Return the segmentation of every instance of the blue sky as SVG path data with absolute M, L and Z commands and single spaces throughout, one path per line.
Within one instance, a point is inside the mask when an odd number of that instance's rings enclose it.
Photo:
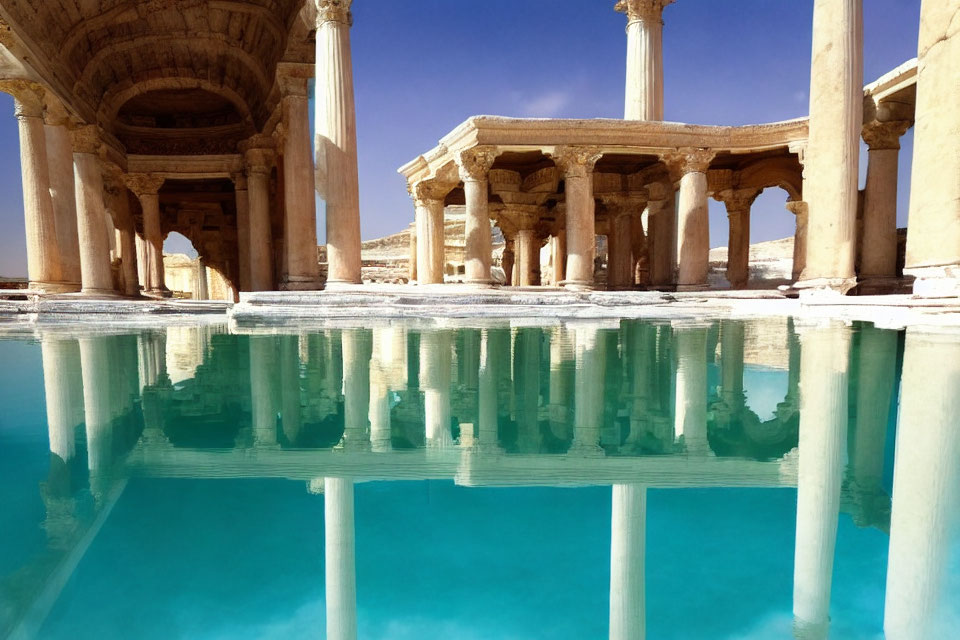
M 625 18 L 613 11 L 613 0 L 355 0 L 352 32 L 358 124 L 362 233 L 365 240 L 401 230 L 412 221 L 413 208 L 396 168 L 432 147 L 446 133 L 473 114 L 542 117 L 622 117 L 626 49 Z M 807 114 L 813 0 L 679 0 L 664 13 L 665 116 L 667 120 L 706 124 L 749 124 L 801 117 Z M 866 0 L 865 5 L 865 80 L 870 81 L 916 55 L 920 0 Z M 26 267 L 17 131 L 11 98 L 0 96 L 0 134 L 0 275 L 24 275 Z M 778 189 L 769 189 L 754 204 L 751 229 L 754 242 L 792 235 L 793 218 L 783 207 L 786 195 Z M 899 221 L 906 222 L 912 131 L 904 139 L 901 164 Z M 711 246 L 726 245 L 726 223 L 721 204 L 711 203 Z M 323 241 L 322 207 L 318 226 Z

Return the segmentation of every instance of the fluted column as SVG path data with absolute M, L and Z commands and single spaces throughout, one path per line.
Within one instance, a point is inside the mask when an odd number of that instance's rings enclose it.
M 814 0 L 813 51 L 811 69 L 809 143 L 805 154 L 804 199 L 808 203 L 809 222 L 806 266 L 798 287 L 827 287 L 844 293 L 855 284 L 854 262 L 855 258 L 858 186 L 859 145 L 863 117 L 862 0 Z
M 317 0 L 315 111 L 316 141 L 316 189 L 326 204 L 326 228 L 328 269 L 327 284 L 359 284 L 361 280 L 361 246 L 356 128 L 350 30 L 352 23 L 351 0 Z
M 354 504 L 354 487 L 351 478 L 324 478 L 324 522 L 326 629 L 326 639 L 331 640 L 357 640 L 357 630 Z
M 55 212 L 50 192 L 50 177 L 43 117 L 45 90 L 37 84 L 24 80 L 0 80 L 0 89 L 14 96 L 20 139 L 20 152 L 26 238 L 29 287 L 38 291 L 54 293 L 75 290 L 64 281 L 59 247 Z
M 449 330 L 426 331 L 420 334 L 420 387 L 424 394 L 425 436 L 427 447 L 434 448 L 441 448 L 452 444 L 450 394 L 451 372 L 451 334 Z
M 624 118 L 628 120 L 662 120 L 664 116 L 663 95 L 663 57 L 662 32 L 663 28 L 662 13 L 664 7 L 674 0 L 621 0 L 615 6 L 616 10 L 627 15 L 627 62 Z
M 317 246 L 314 170 L 311 149 L 308 95 L 308 79 L 313 76 L 311 65 L 288 63 L 279 63 L 277 77 L 281 92 L 281 102 L 283 129 L 282 139 L 284 206 L 285 219 L 284 230 L 284 246 L 287 270 L 280 288 L 287 290 L 314 290 L 320 287 L 319 268 Z
M 685 323 L 679 323 L 674 326 L 675 342 L 677 351 L 676 360 L 675 418 L 674 429 L 675 438 L 683 437 L 684 448 L 688 454 L 705 455 L 710 452 L 707 436 L 707 346 L 707 327 L 703 325 L 693 325 Z
M 800 408 L 797 510 L 793 605 L 794 623 L 799 637 L 826 637 L 829 625 L 829 608 L 842 476 L 846 447 L 848 413 L 847 398 L 848 365 L 850 346 L 850 329 L 838 323 L 830 325 L 800 327 L 801 351 L 800 378 L 801 387 Z
M 866 281 L 866 285 L 892 290 L 893 286 L 891 280 L 896 277 L 897 247 L 897 196 L 899 141 L 911 123 L 905 121 L 883 122 L 874 121 L 863 126 L 863 138 L 869 149 L 867 173 L 864 197 L 863 228 L 861 243 L 860 278 Z
M 678 290 L 706 290 L 709 267 L 709 228 L 706 172 L 714 156 L 712 151 L 701 149 L 685 149 L 675 156 L 671 157 L 669 161 L 681 176 L 677 210 L 677 263 L 678 267 L 677 286 Z
M 906 253 L 905 274 L 916 277 L 913 288 L 914 295 L 933 296 L 960 296 L 960 214 L 960 158 L 956 151 L 960 143 L 960 112 L 955 107 L 958 87 L 960 83 L 960 36 L 955 28 L 957 13 L 960 9 L 960 0 L 925 1 L 921 5 L 914 147 Z
M 578 289 L 588 289 L 594 287 L 594 264 L 596 248 L 595 217 L 595 204 L 593 192 L 593 169 L 602 154 L 595 148 L 570 148 L 557 148 L 553 155 L 553 159 L 564 176 L 566 207 L 566 232 L 567 254 L 565 279 L 561 284 L 569 288 Z
M 369 408 L 370 404 L 370 363 L 372 352 L 372 337 L 369 330 L 361 329 L 343 330 L 342 339 L 344 406 L 344 431 L 343 442 L 344 448 L 352 450 L 366 450 L 370 448 Z
M 415 222 L 416 226 L 417 276 L 417 284 L 438 284 L 444 281 L 443 272 L 445 257 L 444 204 L 445 189 L 433 183 L 420 182 L 411 188 L 416 214 Z
M 163 244 L 164 238 L 161 227 L 159 203 L 159 191 L 165 181 L 164 177 L 148 174 L 127 174 L 126 179 L 128 188 L 138 197 L 142 208 L 143 216 L 144 239 L 147 247 L 147 269 L 149 273 L 148 281 L 150 285 L 149 293 L 156 296 L 168 296 L 170 293 L 165 284 L 165 276 L 163 260 Z
M 50 181 L 50 195 L 53 207 L 60 259 L 61 275 L 65 290 L 80 291 L 82 281 L 72 152 L 72 142 L 68 126 L 70 122 L 69 116 L 59 101 L 48 94 L 47 99 L 47 109 L 44 117 L 47 161 Z
M 244 172 L 238 172 L 230 175 L 234 185 L 237 216 L 237 242 L 238 252 L 239 286 L 240 291 L 251 291 L 250 248 L 250 226 L 248 180 Z
M 749 278 L 750 218 L 752 204 L 760 192 L 754 189 L 744 189 L 734 190 L 730 189 L 720 193 L 718 197 L 725 205 L 727 212 L 729 225 L 728 256 L 726 277 L 732 289 L 747 289 Z
M 249 249 L 250 291 L 268 291 L 274 288 L 272 244 L 272 234 L 270 218 L 269 179 L 273 154 L 271 150 L 266 148 L 250 148 L 245 151 L 244 158 L 246 167 L 249 222 Z
M 650 271 L 650 286 L 657 289 L 670 289 L 675 283 L 675 261 L 676 243 L 674 234 L 677 222 L 675 193 L 671 185 L 659 184 L 652 188 L 646 211 L 649 237 Z
M 490 272 L 492 253 L 492 243 L 488 202 L 488 173 L 498 153 L 495 149 L 484 147 L 475 147 L 459 153 L 456 158 L 461 180 L 463 181 L 466 204 L 465 243 L 465 282 L 478 285 L 486 285 L 492 282 Z
M 98 152 L 100 144 L 96 126 L 85 126 L 72 131 L 74 175 L 81 263 L 82 292 L 93 294 L 113 294 L 113 288 L 108 231 L 106 227 L 106 216 L 103 197 L 103 184 Z
M 610 609 L 610 640 L 643 640 L 645 636 L 645 545 L 646 487 L 639 485 L 620 485 L 612 486 Z
M 948 587 L 951 554 L 955 560 L 956 539 L 960 493 L 960 431 L 956 423 L 960 410 L 960 342 L 955 332 L 938 335 L 921 329 L 907 328 L 902 374 L 893 485 L 893 497 L 884 612 L 884 636 L 891 640 L 920 640 L 951 637 L 956 631 L 956 596 Z

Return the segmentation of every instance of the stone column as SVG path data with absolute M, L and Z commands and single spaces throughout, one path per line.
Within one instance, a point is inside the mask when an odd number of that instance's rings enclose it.
M 361 246 L 355 109 L 350 34 L 352 0 L 317 0 L 315 111 L 316 141 L 316 189 L 326 204 L 326 228 L 328 269 L 327 284 L 359 284 L 361 280 Z
M 710 451 L 707 434 L 707 325 L 674 324 L 674 333 L 677 352 L 676 361 L 675 417 L 674 428 L 675 439 L 683 438 L 685 452 L 694 455 L 708 455 Z
M 159 191 L 165 181 L 164 177 L 148 174 L 128 174 L 126 178 L 128 187 L 139 199 L 143 213 L 144 240 L 147 246 L 147 263 L 146 267 L 149 272 L 150 294 L 157 296 L 169 296 L 170 293 L 165 284 L 165 276 L 163 260 L 163 246 L 164 236 L 161 229 L 159 202 Z
M 139 296 L 138 264 L 136 246 L 136 231 L 128 196 L 128 192 L 123 180 L 123 175 L 116 166 L 103 173 L 105 204 L 109 213 L 107 220 L 115 220 L 119 237 L 118 246 L 118 253 L 121 263 L 121 276 L 122 294 L 129 296 Z
M 704 290 L 708 288 L 707 280 L 709 268 L 709 228 L 706 173 L 714 156 L 713 151 L 702 149 L 686 149 L 669 161 L 681 175 L 677 211 L 677 260 L 678 268 L 677 290 Z
M 645 287 L 649 284 L 650 270 L 648 244 L 645 230 L 643 224 L 643 212 L 646 208 L 646 199 L 643 205 L 639 210 L 633 212 L 630 218 L 630 229 L 632 253 L 631 276 L 631 283 Z
M 234 185 L 237 216 L 237 238 L 238 252 L 239 286 L 240 291 L 251 291 L 251 281 L 250 258 L 251 253 L 248 181 L 245 172 L 238 172 L 230 175 Z
M 452 445 L 450 394 L 451 372 L 451 333 L 447 330 L 439 330 L 420 333 L 420 387 L 424 394 L 425 440 L 428 448 L 442 448 Z
M 793 264 L 791 277 L 795 282 L 800 279 L 806 264 L 807 233 L 808 227 L 808 207 L 806 201 L 788 201 L 786 205 L 787 210 L 794 214 L 796 219 L 793 254 Z
M 533 228 L 522 228 L 517 231 L 516 240 L 516 249 L 519 278 L 517 285 L 527 287 L 539 285 L 540 264 L 539 257 L 539 243 Z
M 274 289 L 274 282 L 269 189 L 270 171 L 273 154 L 271 150 L 266 148 L 250 148 L 245 151 L 244 158 L 246 167 L 249 222 L 249 264 L 250 274 L 249 291 L 268 291 Z
M 925 333 L 923 329 L 907 328 L 901 381 L 899 420 L 897 429 L 890 536 L 884 614 L 884 631 L 890 640 L 919 640 L 954 635 L 955 629 L 956 600 L 946 585 L 949 575 L 952 542 L 956 540 L 960 485 L 960 432 L 956 421 L 960 411 L 960 343 L 956 334 Z
M 486 285 L 492 282 L 490 272 L 492 253 L 492 245 L 488 199 L 488 173 L 498 153 L 495 149 L 484 147 L 475 147 L 459 153 L 456 158 L 461 180 L 463 180 L 466 204 L 465 241 L 465 282 L 477 285 Z
M 413 186 L 412 191 L 416 211 L 417 263 L 418 284 L 439 284 L 444 282 L 443 270 L 445 258 L 444 203 L 444 188 L 432 183 L 421 182 Z
M 60 258 L 61 275 L 65 290 L 80 291 L 82 281 L 77 220 L 77 213 L 72 154 L 72 144 L 69 128 L 69 117 L 61 103 L 51 95 L 47 95 L 47 109 L 44 117 L 47 159 L 50 182 L 50 195 L 53 206 Z
M 50 192 L 50 177 L 43 117 L 44 109 L 44 91 L 39 85 L 23 80 L 11 80 L 0 83 L 0 89 L 15 96 L 15 112 L 18 122 L 20 142 L 21 173 L 23 193 L 29 285 L 31 289 L 52 293 L 76 290 L 63 281 L 61 258 L 58 248 L 58 236 L 55 212 Z
M 627 65 L 624 118 L 628 120 L 662 120 L 664 115 L 663 94 L 662 12 L 664 7 L 674 0 L 620 0 L 615 7 L 617 11 L 627 14 Z
M 892 291 L 895 285 L 897 249 L 897 193 L 899 140 L 911 124 L 904 121 L 884 122 L 872 121 L 863 127 L 863 138 L 869 150 L 865 190 L 862 235 L 860 239 L 861 256 L 860 267 L 860 276 L 869 288 Z
M 96 127 L 91 125 L 72 130 L 75 194 L 78 218 L 78 234 L 81 252 L 82 293 L 112 295 L 113 290 L 108 233 L 105 222 L 106 215 L 103 198 L 103 181 L 98 156 L 100 143 Z
M 801 350 L 800 378 L 801 382 L 797 511 L 793 604 L 794 625 L 802 637 L 826 637 L 829 624 L 829 606 L 840 500 L 842 474 L 846 452 L 848 410 L 847 401 L 847 378 L 850 343 L 850 328 L 839 324 L 800 328 Z
M 718 197 L 726 206 L 729 224 L 728 256 L 726 277 L 732 289 L 747 289 L 749 278 L 750 218 L 752 204 L 761 191 L 753 189 L 744 189 L 734 190 L 722 191 Z
M 906 253 L 905 274 L 916 277 L 913 289 L 915 295 L 930 296 L 960 296 L 960 195 L 960 158 L 956 152 L 960 142 L 960 112 L 955 107 L 960 78 L 960 36 L 954 27 L 960 0 L 928 1 L 922 3 L 919 35 L 916 113 L 910 204 Z
M 610 640 L 643 640 L 645 636 L 645 543 L 646 487 L 639 485 L 612 485 L 611 543 L 610 614 Z
M 675 195 L 672 184 L 658 184 L 651 187 L 651 193 L 646 212 L 648 224 L 650 263 L 650 286 L 657 289 L 671 289 L 675 283 L 675 263 L 674 254 L 676 247 L 674 232 L 676 225 Z
M 416 282 L 418 278 L 418 245 L 417 226 L 415 221 L 408 229 L 409 241 L 409 252 L 408 279 L 410 283 Z
M 591 289 L 594 285 L 594 264 L 596 248 L 595 217 L 595 204 L 593 192 L 593 169 L 602 154 L 596 148 L 574 148 L 557 148 L 553 155 L 554 160 L 564 175 L 566 207 L 566 231 L 567 253 L 565 280 L 560 284 L 572 289 Z
M 351 329 L 342 331 L 343 384 L 344 394 L 344 428 L 343 445 L 346 450 L 368 450 L 370 446 L 369 416 L 370 396 L 370 363 L 372 352 L 372 337 L 368 329 Z
M 501 266 L 504 272 L 504 283 L 507 287 L 516 285 L 513 275 L 516 266 L 515 241 L 515 237 L 504 232 L 505 245 L 501 260 Z
M 326 639 L 331 640 L 357 640 L 357 634 L 354 503 L 354 487 L 351 478 L 324 478 L 324 525 L 326 621 Z
M 552 285 L 557 287 L 565 279 L 566 247 L 566 233 L 565 229 L 558 229 L 551 237 L 551 252 L 553 268 Z
M 806 267 L 797 286 L 801 288 L 826 287 L 844 293 L 855 285 L 854 263 L 855 259 L 859 150 L 863 108 L 862 21 L 862 0 L 814 0 L 813 51 L 811 70 L 809 142 L 805 155 L 804 199 L 809 205 L 809 238 Z
M 605 196 L 601 199 L 608 210 L 610 230 L 608 237 L 608 288 L 618 290 L 631 289 L 634 283 L 635 267 L 634 242 L 634 234 L 633 225 L 635 212 L 642 211 L 645 206 L 645 202 L 629 199 L 625 199 L 621 196 Z M 643 235 L 641 226 L 640 236 L 642 239 Z
M 284 234 L 287 270 L 280 288 L 287 290 L 314 290 L 320 287 L 317 241 L 314 178 L 314 169 L 311 152 L 308 94 L 308 78 L 313 76 L 311 65 L 279 63 L 277 77 L 281 92 L 281 102 L 283 129 L 283 152 L 284 165 L 283 182 L 285 215 Z

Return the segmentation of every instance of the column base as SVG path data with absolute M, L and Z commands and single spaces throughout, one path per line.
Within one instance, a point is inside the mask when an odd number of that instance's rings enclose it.
M 47 294 L 74 293 L 81 291 L 82 288 L 81 283 L 57 282 L 29 281 L 28 286 L 29 290 L 35 291 Z
M 468 285 L 474 288 L 493 288 L 497 284 L 491 279 L 464 279 L 462 284 Z
M 113 289 L 82 288 L 79 292 L 81 296 L 88 297 L 102 297 L 120 299 L 126 297 Z
M 934 298 L 960 297 L 960 265 L 946 265 L 942 266 L 906 268 L 903 275 L 914 277 L 913 290 L 913 297 Z
M 595 290 L 596 287 L 594 282 L 571 280 L 563 280 L 558 285 L 562 287 L 574 291 L 590 291 Z
M 862 276 L 857 286 L 856 293 L 859 295 L 880 295 L 900 293 L 909 293 L 909 286 L 906 286 L 903 279 L 892 276 Z
M 842 295 L 846 295 L 857 285 L 857 281 L 856 277 L 844 278 L 825 278 L 812 278 L 798 281 L 793 286 L 794 289 L 800 290 L 802 297 L 808 297 L 812 295 L 831 294 Z
M 675 292 L 702 292 L 711 290 L 709 284 L 677 284 L 675 288 Z
M 144 296 L 155 298 L 171 298 L 173 295 L 171 291 L 165 287 L 157 289 L 151 289 L 143 292 Z
M 280 283 L 279 287 L 281 291 L 318 291 L 322 289 L 322 286 L 319 277 L 315 278 L 305 279 L 289 279 Z
M 337 291 L 354 290 L 362 286 L 362 282 L 356 282 L 345 280 L 329 280 L 325 283 L 324 283 L 322 288 L 327 291 Z M 298 290 L 296 289 L 286 289 L 289 290 Z M 282 283 L 281 288 L 282 289 L 284 285 Z

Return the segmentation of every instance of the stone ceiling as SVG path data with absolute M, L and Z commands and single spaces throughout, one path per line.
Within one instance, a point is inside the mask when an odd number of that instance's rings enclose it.
M 50 85 L 71 108 L 89 122 L 92 114 L 103 128 L 123 140 L 151 128 L 164 129 L 153 135 L 170 138 L 176 129 L 231 127 L 236 135 L 226 137 L 246 136 L 262 129 L 277 103 L 275 75 L 278 62 L 313 62 L 312 28 L 301 14 L 308 0 L 0 0 L 0 20 L 6 23 L 0 40 Z

